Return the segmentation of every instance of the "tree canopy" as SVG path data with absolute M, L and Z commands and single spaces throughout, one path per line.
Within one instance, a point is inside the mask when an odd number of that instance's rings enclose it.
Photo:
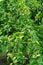
M 7 53 L 7 61 L 8 65 L 43 65 L 43 0 L 0 0 L 0 56 L 4 54 L 5 53 Z

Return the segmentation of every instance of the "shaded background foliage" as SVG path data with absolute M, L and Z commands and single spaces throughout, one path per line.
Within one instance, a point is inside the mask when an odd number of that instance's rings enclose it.
M 7 53 L 7 61 L 8 65 L 43 65 L 43 0 L 0 0 L 0 56 L 5 53 Z

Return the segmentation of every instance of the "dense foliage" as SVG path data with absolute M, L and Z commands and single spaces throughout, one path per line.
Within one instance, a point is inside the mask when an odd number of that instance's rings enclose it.
M 0 56 L 5 53 L 7 53 L 7 61 L 8 65 L 43 65 L 43 0 L 0 0 Z

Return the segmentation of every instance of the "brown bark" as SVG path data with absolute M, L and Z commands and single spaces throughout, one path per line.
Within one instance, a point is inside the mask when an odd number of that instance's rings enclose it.
M 7 65 L 7 54 L 3 54 L 0 58 L 0 65 L 3 65 L 1 64 L 6 63 L 6 65 Z

